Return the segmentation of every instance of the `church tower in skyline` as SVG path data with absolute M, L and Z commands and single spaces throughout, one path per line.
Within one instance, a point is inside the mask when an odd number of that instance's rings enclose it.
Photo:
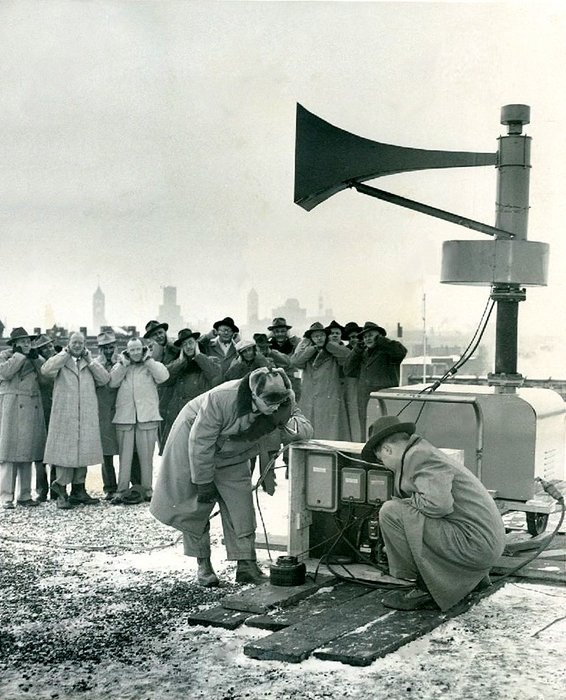
M 99 333 L 102 326 L 106 326 L 107 324 L 105 313 L 105 296 L 100 287 L 99 283 L 93 297 L 93 327 L 95 334 Z

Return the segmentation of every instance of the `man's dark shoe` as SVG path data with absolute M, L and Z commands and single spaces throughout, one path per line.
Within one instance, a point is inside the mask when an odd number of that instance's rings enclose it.
M 268 581 L 269 577 L 262 572 L 255 560 L 238 560 L 237 564 L 236 577 L 235 579 L 237 583 L 245 584 L 252 583 L 257 585 Z
M 426 591 L 416 588 L 412 588 L 408 590 L 394 591 L 386 595 L 381 602 L 386 607 L 398 610 L 408 610 L 431 609 L 437 610 L 438 608 L 431 595 Z
M 105 495 L 104 500 L 108 501 L 112 501 L 112 500 L 114 497 L 116 492 L 114 491 L 107 491 Z
M 37 497 L 37 501 L 40 503 L 46 502 L 47 500 L 47 492 L 39 492 Z
M 23 500 L 18 500 L 17 503 L 18 505 L 26 507 L 35 507 L 40 505 L 40 504 L 39 500 L 27 499 Z
M 73 508 L 73 504 L 66 498 L 67 497 L 61 496 L 57 498 L 57 508 L 62 510 L 71 509 Z
M 485 575 L 482 579 L 476 586 L 474 589 L 474 592 L 480 592 L 485 590 L 491 587 L 492 583 L 491 579 L 490 579 L 489 575 Z
M 73 491 L 69 498 L 70 503 L 76 505 L 82 504 L 85 505 L 90 505 L 99 503 L 99 499 L 91 497 L 86 491 L 84 485 L 73 485 Z
M 219 585 L 219 580 L 213 569 L 211 562 L 209 558 L 197 558 L 198 567 L 197 576 L 197 581 L 200 586 L 208 588 L 209 587 L 215 587 Z
M 15 506 L 14 505 L 12 501 L 6 501 L 2 503 L 2 508 L 5 509 L 14 509 Z

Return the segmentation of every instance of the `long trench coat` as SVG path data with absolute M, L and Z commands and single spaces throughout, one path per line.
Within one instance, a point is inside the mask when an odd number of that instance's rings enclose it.
M 199 514 L 196 484 L 215 482 L 221 487 L 225 482 L 223 468 L 238 464 L 246 466 L 246 474 L 242 473 L 241 479 L 245 481 L 251 493 L 249 460 L 257 455 L 260 449 L 258 441 L 238 440 L 231 439 L 244 431 L 254 422 L 256 415 L 242 406 L 240 386 L 245 379 L 226 382 L 193 399 L 184 406 L 174 423 L 167 441 L 150 506 L 151 513 L 160 521 L 182 531 L 201 537 L 208 521 L 203 522 Z M 312 427 L 300 410 L 294 405 L 291 418 L 280 430 L 285 443 L 312 438 Z M 227 496 L 226 503 L 237 536 L 252 534 L 254 521 L 254 512 L 243 512 L 239 505 L 241 501 L 231 504 Z
M 97 386 L 96 391 L 98 403 L 100 433 L 102 446 L 103 455 L 117 455 L 119 451 L 115 425 L 112 422 L 114 417 L 117 392 L 117 388 L 110 387 L 108 383 L 101 386 Z M 103 354 L 93 360 L 98 363 L 108 372 L 110 372 L 117 359 L 117 355 L 111 360 L 107 361 Z
M 109 374 L 100 364 L 93 361 L 89 366 L 83 357 L 79 362 L 64 349 L 44 362 L 40 371 L 47 377 L 51 377 L 54 381 L 52 410 L 45 449 L 44 462 L 49 464 L 72 468 L 83 467 L 101 463 L 103 456 L 101 444 L 96 387 L 106 384 L 109 380 Z
M 402 499 L 402 520 L 407 541 L 417 568 L 432 596 L 442 610 L 450 608 L 476 587 L 503 552 L 505 531 L 501 516 L 493 499 L 480 481 L 467 468 L 452 461 L 441 451 L 417 435 L 412 435 L 403 457 L 401 469 L 395 474 L 395 497 Z M 394 571 L 395 562 L 390 560 L 390 565 Z
M 319 350 L 309 341 L 305 339 L 299 343 L 291 359 L 292 366 L 303 370 L 302 379 L 301 395 L 299 406 L 313 426 L 315 439 L 341 440 L 349 438 L 347 426 L 341 368 L 351 352 L 346 346 L 335 343 L 327 343 L 324 349 Z
M 46 427 L 38 380 L 38 374 L 43 363 L 42 359 L 30 359 L 18 352 L 5 351 L 0 357 L 0 462 L 26 462 L 39 461 L 43 459 L 46 437 Z

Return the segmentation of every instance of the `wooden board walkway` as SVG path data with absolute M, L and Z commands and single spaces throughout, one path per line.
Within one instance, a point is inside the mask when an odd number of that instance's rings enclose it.
M 449 611 L 396 611 L 386 608 L 380 601 L 387 589 L 351 583 L 327 576 L 319 576 L 316 581 L 297 587 L 277 587 L 267 583 L 225 598 L 220 606 L 188 616 L 189 623 L 234 629 L 241 624 L 273 631 L 268 636 L 247 642 L 243 651 L 249 658 L 297 663 L 311 656 L 357 666 L 364 666 L 425 634 L 444 622 L 460 614 L 484 597 L 490 595 L 502 585 L 497 583 L 485 591 L 471 594 Z

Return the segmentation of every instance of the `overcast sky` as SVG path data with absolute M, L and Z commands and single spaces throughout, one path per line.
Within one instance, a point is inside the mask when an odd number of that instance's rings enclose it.
M 529 239 L 551 243 L 549 288 L 531 290 L 521 308 L 521 328 L 562 331 L 566 245 L 564 211 L 566 172 L 566 3 L 260 2 L 158 1 L 0 2 L 0 213 L 3 299 L 0 316 L 9 326 L 44 326 L 46 305 L 50 305 L 57 321 L 73 326 L 92 325 L 91 297 L 100 279 L 109 323 L 142 325 L 157 314 L 162 285 L 176 285 L 184 318 L 216 319 L 228 314 L 244 322 L 248 290 L 257 289 L 262 317 L 288 297 L 296 297 L 314 315 L 320 293 L 340 321 L 372 319 L 390 328 L 398 321 L 408 328 L 421 325 L 423 291 L 427 293 L 427 319 L 431 328 L 474 328 L 490 291 L 439 284 L 442 241 L 486 236 L 346 190 L 308 213 L 293 203 L 295 112 L 297 102 L 334 125 L 373 140 L 405 146 L 445 150 L 496 151 L 501 106 L 512 102 L 531 105 L 531 123 L 526 132 L 533 137 Z M 493 225 L 495 221 L 496 171 L 491 167 L 401 174 L 376 180 L 374 185 Z

